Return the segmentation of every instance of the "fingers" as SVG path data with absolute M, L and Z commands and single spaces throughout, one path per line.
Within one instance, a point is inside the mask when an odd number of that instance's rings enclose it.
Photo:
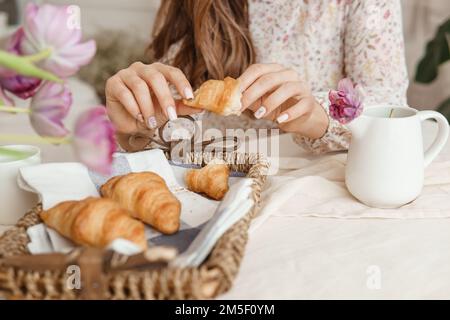
M 168 81 L 175 86 L 180 95 L 187 99 L 193 99 L 194 97 L 193 91 L 191 86 L 189 82 L 184 74 L 180 69 L 170 66 L 159 63 L 153 64 L 154 68 L 160 72 L 161 72 Z
M 260 98 L 266 94 L 274 91 L 283 84 L 287 82 L 291 82 L 298 81 L 298 76 L 296 72 L 288 69 L 277 72 L 266 74 L 262 76 L 251 85 L 243 94 L 242 102 L 243 110 L 247 108 Z
M 114 76 L 107 81 L 106 88 L 106 93 L 107 99 L 111 102 L 119 102 L 134 119 L 140 120 L 140 116 L 142 116 L 139 106 L 132 92 L 128 88 L 119 76 Z
M 181 106 L 177 105 L 172 95 L 168 82 L 174 85 L 182 97 L 189 99 L 193 98 L 193 94 L 191 85 L 182 71 L 176 68 L 158 63 L 147 65 L 140 62 L 136 62 L 126 69 L 122 70 L 108 80 L 106 87 L 106 95 L 108 111 L 110 117 L 115 125 L 121 128 L 123 132 L 130 132 L 143 129 L 138 127 L 156 129 L 158 125 L 164 122 L 168 119 L 173 120 L 177 119 L 177 110 L 182 114 L 191 114 L 201 112 L 201 110 L 193 109 L 186 106 Z
M 106 100 L 106 104 L 108 116 L 118 132 L 131 134 L 137 132 L 137 124 L 139 123 L 123 106 L 121 102 L 110 100 Z
M 313 101 L 310 100 L 312 99 L 302 99 L 297 103 L 295 104 L 291 107 L 284 111 L 277 117 L 276 121 L 280 124 L 285 124 L 292 121 L 302 117 L 310 114 L 313 106 Z M 307 118 L 306 116 L 305 119 Z
M 166 79 L 163 74 L 159 72 L 150 66 L 148 66 L 139 70 L 137 73 L 147 84 L 152 90 L 165 114 L 168 119 L 173 120 L 177 119 L 177 115 L 175 107 L 175 101 L 173 97 Z
M 135 73 L 130 70 L 125 70 L 120 72 L 121 79 L 127 87 L 132 93 L 135 99 L 139 106 L 140 113 L 137 118 L 141 123 L 145 123 L 146 126 L 151 129 L 155 129 L 157 126 L 157 122 L 155 116 L 155 112 L 152 101 L 150 90 L 146 82 Z
M 244 93 L 253 83 L 261 77 L 266 74 L 280 71 L 286 68 L 282 66 L 277 64 L 254 64 L 249 67 L 239 78 L 241 89 Z
M 304 85 L 300 82 L 287 82 L 283 84 L 266 98 L 262 100 L 260 107 L 256 109 L 254 114 L 255 118 L 260 119 L 271 113 L 289 99 L 293 97 L 300 97 L 304 91 Z
M 171 120 L 175 120 L 177 117 L 177 109 L 175 106 L 175 102 L 169 87 L 168 82 L 174 85 L 181 96 L 187 99 L 193 99 L 194 97 L 192 87 L 184 74 L 180 69 L 159 63 L 155 63 L 151 65 L 145 65 L 141 63 L 133 64 L 134 69 L 140 77 L 144 79 L 148 85 L 153 91 L 160 105 L 165 112 L 166 116 Z

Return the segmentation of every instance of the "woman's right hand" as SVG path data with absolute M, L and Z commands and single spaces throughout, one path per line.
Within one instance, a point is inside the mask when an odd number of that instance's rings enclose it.
M 155 63 L 148 65 L 139 62 L 132 64 L 129 68 L 121 70 L 107 81 L 106 86 L 106 104 L 109 118 L 113 123 L 119 133 L 132 134 L 139 131 L 139 126 L 150 129 L 155 129 L 164 124 L 168 119 L 173 120 L 177 119 L 177 114 L 182 115 L 193 114 L 201 111 L 185 106 L 180 102 L 176 103 L 172 95 L 169 87 L 169 83 L 175 86 L 180 95 L 184 98 L 189 99 L 193 99 L 193 91 L 191 85 L 182 71 L 177 68 L 159 63 Z

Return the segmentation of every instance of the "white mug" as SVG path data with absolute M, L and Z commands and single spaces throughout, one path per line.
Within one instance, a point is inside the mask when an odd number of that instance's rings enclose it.
M 0 146 L 3 148 L 14 151 L 22 152 L 24 154 L 23 158 L 17 159 L 13 157 L 0 154 L 0 201 L 1 205 L 0 214 L 0 225 L 13 225 L 30 209 L 37 204 L 38 198 L 36 194 L 25 191 L 19 188 L 17 180 L 19 169 L 28 166 L 36 165 L 41 163 L 41 156 L 40 149 L 34 146 L 22 145 L 14 145 L 10 146 Z
M 363 114 L 348 125 L 352 133 L 352 138 L 349 149 L 346 168 L 346 184 L 348 189 L 357 199 L 371 207 L 384 208 L 396 208 L 411 202 L 419 196 L 423 187 L 424 179 L 424 170 L 434 159 L 445 145 L 449 136 L 449 123 L 443 115 L 434 111 L 418 111 L 414 109 L 384 106 L 373 106 L 364 110 Z M 439 129 L 436 139 L 424 154 L 421 122 L 432 118 L 437 121 Z

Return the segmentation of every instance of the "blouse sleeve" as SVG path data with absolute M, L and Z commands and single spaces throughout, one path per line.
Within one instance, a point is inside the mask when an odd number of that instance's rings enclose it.
M 405 58 L 401 7 L 400 0 L 353 0 L 347 8 L 344 35 L 344 54 L 345 74 L 355 82 L 363 86 L 365 93 L 365 106 L 380 104 L 386 104 L 398 106 L 407 106 L 406 94 L 409 83 Z M 347 149 L 350 141 L 351 135 L 347 128 L 330 118 L 330 125 L 324 136 L 319 139 L 311 139 L 294 134 L 294 140 L 299 144 L 314 153 L 322 153 Z M 328 112 L 329 103 L 327 93 L 315 93 L 316 98 Z

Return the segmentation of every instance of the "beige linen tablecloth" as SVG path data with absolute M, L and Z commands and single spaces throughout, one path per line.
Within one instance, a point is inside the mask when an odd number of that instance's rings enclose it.
M 262 196 L 263 201 L 260 216 L 253 224 L 253 229 L 257 228 L 269 216 L 287 216 L 333 218 L 394 218 L 401 219 L 424 218 L 435 218 L 450 217 L 450 158 L 447 162 L 442 159 L 431 164 L 425 171 L 425 178 L 424 187 L 420 196 L 413 202 L 396 209 L 381 209 L 368 207 L 357 200 L 350 194 L 345 185 L 345 176 L 346 154 L 338 154 L 334 155 L 327 155 L 315 160 L 293 159 L 299 168 L 279 176 L 273 176 L 268 179 L 267 187 Z

